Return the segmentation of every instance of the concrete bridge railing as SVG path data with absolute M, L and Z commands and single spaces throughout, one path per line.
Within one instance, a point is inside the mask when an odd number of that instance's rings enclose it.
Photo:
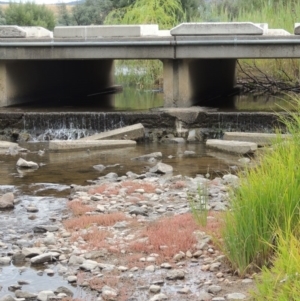
M 0 106 L 7 106 L 32 100 L 34 96 L 44 95 L 54 91 L 60 96 L 67 94 L 86 95 L 114 85 L 114 59 L 158 59 L 163 62 L 164 74 L 164 87 L 165 107 L 187 107 L 199 102 L 219 96 L 229 94 L 235 88 L 235 69 L 237 58 L 300 58 L 300 23 L 296 23 L 293 35 L 282 29 L 269 29 L 266 23 L 256 24 L 249 22 L 239 23 L 183 23 L 170 30 L 159 31 L 158 25 L 77 26 L 71 27 L 56 27 L 53 33 L 41 27 L 0 26 Z

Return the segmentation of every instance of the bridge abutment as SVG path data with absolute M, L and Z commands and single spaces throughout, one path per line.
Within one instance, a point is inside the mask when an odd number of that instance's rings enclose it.
M 164 70 L 164 96 L 165 98 L 164 107 L 188 107 L 196 104 L 209 105 L 213 103 L 216 99 L 220 99 L 231 93 L 235 86 L 236 80 L 236 59 L 180 59 L 172 60 L 163 60 Z
M 40 100 L 50 99 L 54 101 L 58 101 L 62 98 L 69 98 L 76 101 L 97 100 L 102 101 L 105 97 L 98 93 L 114 84 L 114 66 L 112 58 L 106 60 L 36 60 L 0 61 L 0 106 L 2 107 Z

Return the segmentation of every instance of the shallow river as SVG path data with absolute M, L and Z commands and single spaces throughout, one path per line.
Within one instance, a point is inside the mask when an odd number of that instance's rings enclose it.
M 120 176 L 129 171 L 141 174 L 146 170 L 147 162 L 131 161 L 131 158 L 160 150 L 163 154 L 163 162 L 172 165 L 174 169 L 174 175 L 180 174 L 190 176 L 209 173 L 213 177 L 227 172 L 237 163 L 238 157 L 212 152 L 206 149 L 203 144 L 166 145 L 162 144 L 141 144 L 134 147 L 100 151 L 92 151 L 57 153 L 50 153 L 46 150 L 43 156 L 38 155 L 36 151 L 45 149 L 47 143 L 29 143 L 23 147 L 30 149 L 29 153 L 21 155 L 26 160 L 40 163 L 40 169 L 33 171 L 25 171 L 16 169 L 16 163 L 20 155 L 16 156 L 4 155 L 0 156 L 0 195 L 6 192 L 14 192 L 16 198 L 19 202 L 13 211 L 0 212 L 0 240 L 9 247 L 3 249 L 0 243 L 0 251 L 2 256 L 8 254 L 13 243 L 22 246 L 31 246 L 32 231 L 33 227 L 40 224 L 50 223 L 52 219 L 56 219 L 63 216 L 69 193 L 70 184 L 88 185 L 88 180 L 93 180 L 110 172 L 115 172 Z M 8 293 L 14 295 L 6 288 L 10 285 L 16 284 L 18 280 L 26 280 L 31 282 L 22 289 L 32 292 L 54 288 L 63 285 L 72 289 L 77 297 L 85 294 L 81 290 L 71 286 L 57 273 L 51 277 L 44 274 L 39 276 L 36 269 L 28 267 L 24 271 L 13 265 L 0 267 L 0 283 L 3 287 L 0 291 L 0 297 Z M 30 204 L 39 206 L 39 212 L 35 213 L 36 219 L 30 219 L 31 214 L 24 209 Z M 101 173 L 92 167 L 97 164 L 110 165 L 120 164 L 114 167 L 108 167 Z M 187 157 L 183 154 L 185 150 L 195 151 L 195 155 Z M 51 268 L 55 270 L 55 264 Z

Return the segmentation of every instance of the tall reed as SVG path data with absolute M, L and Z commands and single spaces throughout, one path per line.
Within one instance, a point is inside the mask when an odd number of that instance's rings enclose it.
M 287 114 L 281 117 L 281 121 L 286 125 L 288 131 L 291 135 L 290 139 L 284 140 L 280 135 L 275 139 L 273 148 L 265 151 L 258 164 L 255 168 L 250 169 L 246 169 L 241 177 L 240 187 L 233 193 L 231 205 L 231 210 L 226 214 L 224 232 L 223 230 L 224 249 L 230 262 L 235 270 L 241 275 L 254 270 L 268 264 L 273 253 L 272 245 L 276 242 L 276 232 L 279 228 L 284 234 L 290 229 L 295 229 L 299 222 L 300 188 L 300 169 L 299 165 L 300 155 L 300 129 L 299 102 L 297 102 L 297 112 Z
M 254 300 L 259 301 L 296 301 L 300 300 L 300 246 L 299 233 L 293 233 L 290 231 L 283 233 L 279 230 L 277 240 L 277 245 L 275 251 L 275 255 L 272 261 L 272 266 L 270 269 L 266 267 L 262 268 L 262 272 L 258 277 L 256 283 L 257 287 L 253 295 Z

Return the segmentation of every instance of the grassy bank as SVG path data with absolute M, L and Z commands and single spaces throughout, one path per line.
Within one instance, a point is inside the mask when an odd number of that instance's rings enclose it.
M 266 150 L 259 160 L 259 164 L 254 168 L 245 170 L 241 176 L 240 186 L 232 194 L 231 212 L 226 213 L 223 234 L 224 250 L 234 270 L 242 276 L 263 270 L 259 277 L 257 290 L 254 294 L 255 300 L 300 300 L 300 295 L 298 270 L 299 272 L 300 246 L 299 242 L 300 202 L 300 170 L 299 166 L 300 154 L 300 131 L 299 102 L 298 100 L 296 111 L 283 119 L 291 135 L 290 139 L 284 141 L 279 134 L 271 149 Z

